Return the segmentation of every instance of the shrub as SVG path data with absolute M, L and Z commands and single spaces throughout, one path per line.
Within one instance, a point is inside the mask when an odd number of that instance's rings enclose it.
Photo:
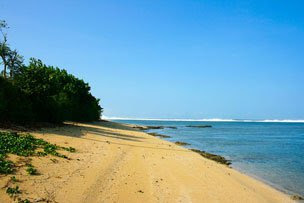
M 6 191 L 6 193 L 10 195 L 11 196 L 13 196 L 21 193 L 20 189 L 19 191 L 19 186 L 17 186 L 14 188 L 8 187 Z
M 37 174 L 37 169 L 34 168 L 33 165 L 29 164 L 27 164 L 27 169 L 26 170 L 29 175 L 37 175 L 38 173 Z

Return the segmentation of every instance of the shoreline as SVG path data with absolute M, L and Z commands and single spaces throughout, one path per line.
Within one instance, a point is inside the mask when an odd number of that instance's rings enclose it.
M 291 190 L 286 189 L 281 186 L 278 184 L 273 183 L 256 175 L 240 168 L 234 166 L 230 159 L 225 159 L 227 158 L 223 156 L 218 154 L 211 154 L 223 159 L 229 164 L 227 164 L 219 162 L 217 163 L 226 165 L 231 168 L 241 173 L 265 184 L 287 195 L 288 195 L 296 200 L 304 200 L 303 196 Z M 169 126 L 165 126 L 158 124 L 154 126 L 149 125 L 127 124 L 130 125 L 134 128 L 140 130 L 149 134 L 153 136 L 157 136 L 160 139 L 162 139 L 173 143 L 190 150 L 194 151 L 194 152 L 199 154 L 202 152 L 210 153 L 207 151 L 203 151 L 200 149 L 196 148 L 192 148 L 190 144 L 186 142 L 177 140 L 172 141 L 165 138 L 172 138 L 172 135 L 169 135 L 152 131 L 149 130 L 156 130 L 168 128 L 173 128 L 173 127 Z M 212 125 L 208 125 L 204 124 L 205 125 L 188 125 L 185 127 L 202 128 L 212 127 Z M 217 161 L 210 158 L 206 156 L 202 156 L 206 158 L 217 162 Z M 157 120 L 158 122 L 158 119 L 146 119 L 149 120 Z M 110 120 L 115 123 L 115 120 Z M 175 127 L 174 127 L 175 130 L 177 128 Z M 217 122 L 221 122 L 223 121 L 219 121 Z
M 242 202 L 246 201 L 255 202 L 292 202 L 291 197 L 284 193 L 262 182 L 234 169 L 207 159 L 188 149 L 165 140 L 160 139 L 134 129 L 131 125 L 112 122 L 98 122 L 89 124 L 71 123 L 67 126 L 30 132 L 35 136 L 62 146 L 68 145 L 76 148 L 76 153 L 71 155 L 71 160 L 61 160 L 55 164 L 47 160 L 53 158 L 48 156 L 46 160 L 34 157 L 32 161 L 42 175 L 29 177 L 18 171 L 16 177 L 22 180 L 19 187 L 25 191 L 24 196 L 31 200 L 42 198 L 55 202 L 63 202 L 67 201 L 74 202 L 108 202 L 121 201 L 142 202 L 169 201 L 218 202 Z M 7 202 L 3 187 L 10 176 L 0 175 L 0 198 L 1 202 Z
M 296 198 L 296 199 L 300 198 L 302 201 L 302 196 L 290 190 L 285 189 L 279 185 L 277 184 L 272 183 L 258 176 L 251 173 L 246 172 L 245 170 L 241 170 L 241 168 L 234 167 L 232 162 L 228 159 L 222 156 L 217 154 L 212 154 L 224 159 L 228 164 L 223 163 L 213 160 L 214 161 L 220 164 L 226 165 L 231 168 L 239 172 L 240 173 L 250 177 L 279 191 L 285 194 L 290 196 L 292 198 Z M 172 141 L 164 139 L 166 138 L 171 138 L 171 136 L 165 134 L 161 134 L 153 132 L 148 132 L 148 130 L 161 129 L 168 128 L 172 128 L 172 127 L 157 125 L 159 126 L 149 126 L 133 124 L 126 124 L 128 125 L 132 125 L 133 128 L 140 130 L 150 135 L 158 137 L 158 138 L 163 140 L 168 141 L 177 145 L 183 147 L 192 151 L 196 153 L 200 154 L 200 152 L 206 152 L 195 148 L 191 148 L 189 143 L 181 141 Z M 199 126 L 185 126 L 188 127 L 201 127 Z M 208 157 L 201 155 L 205 158 L 212 160 Z M 209 125 L 207 127 L 211 127 L 213 126 Z M 206 127 L 204 124 L 203 127 Z
M 293 192 L 289 190 L 285 189 L 281 187 L 277 184 L 274 184 L 268 181 L 253 174 L 249 173 L 244 170 L 239 169 L 235 167 L 231 166 L 231 168 L 239 172 L 240 173 L 241 173 L 254 179 L 275 189 L 291 197 L 294 195 L 297 196 L 301 197 L 299 196 L 301 195 L 296 194 Z

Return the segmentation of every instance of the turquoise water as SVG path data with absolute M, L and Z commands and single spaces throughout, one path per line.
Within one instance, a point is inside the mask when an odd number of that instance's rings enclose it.
M 151 125 L 174 126 L 178 129 L 170 129 L 168 128 L 149 131 L 155 132 L 172 136 L 166 140 L 172 141 L 183 141 L 192 145 L 188 148 L 195 148 L 224 156 L 226 158 L 232 161 L 232 167 L 238 170 L 262 180 L 279 189 L 292 194 L 298 194 L 304 196 L 304 123 L 246 122 L 214 122 L 180 121 L 162 121 L 140 120 L 114 120 L 118 122 L 143 125 Z M 212 128 L 201 128 L 185 127 L 188 125 L 212 125 Z

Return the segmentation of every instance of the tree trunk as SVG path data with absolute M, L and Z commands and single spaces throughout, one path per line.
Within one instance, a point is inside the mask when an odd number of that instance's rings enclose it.
M 6 68 L 6 63 L 4 63 L 3 77 L 6 79 L 6 72 L 7 66 Z

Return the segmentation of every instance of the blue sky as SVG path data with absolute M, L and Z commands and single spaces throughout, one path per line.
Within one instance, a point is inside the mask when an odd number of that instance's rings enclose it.
M 197 0 L 171 1 L 156 0 L 150 1 L 135 0 L 131 1 L 67 1 L 1 0 L 0 5 L 0 19 L 5 19 L 9 25 L 9 41 L 12 47 L 16 47 L 25 58 L 34 57 L 42 59 L 45 63 L 67 69 L 71 73 L 90 83 L 94 95 L 100 98 L 106 116 L 153 118 L 236 118 L 269 119 L 304 119 L 304 1 L 262 0 L 247 1 L 237 0 L 217 1 L 209 0 L 201 1 Z

